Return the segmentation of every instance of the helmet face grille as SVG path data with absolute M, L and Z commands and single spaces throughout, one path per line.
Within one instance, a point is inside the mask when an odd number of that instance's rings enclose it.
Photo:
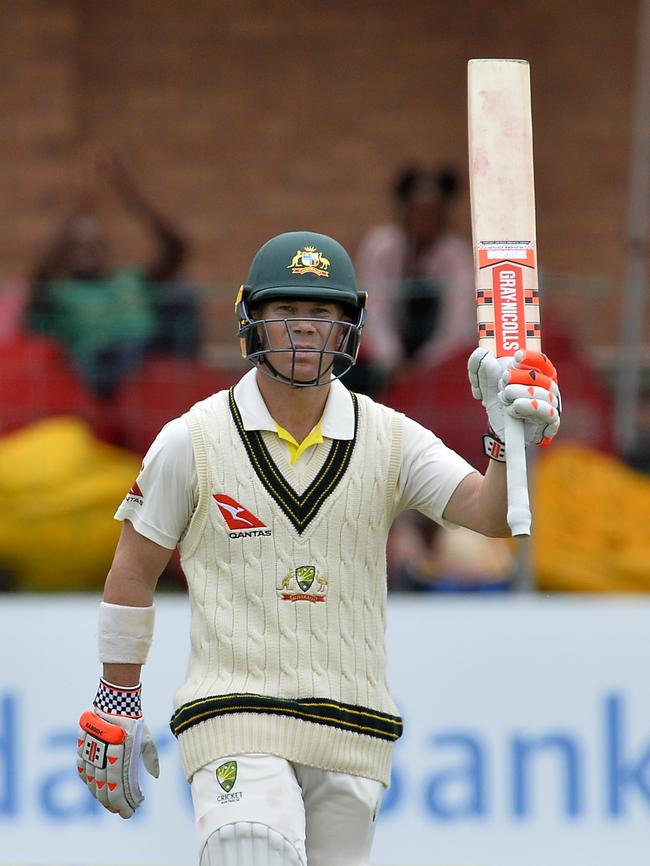
M 293 318 L 252 319 L 246 308 L 246 303 L 242 300 L 238 306 L 239 332 L 242 356 L 271 378 L 296 387 L 315 387 L 324 385 L 345 375 L 356 361 L 366 311 L 361 308 L 356 322 L 305 317 Z M 307 348 L 296 344 L 296 327 L 305 327 L 313 323 L 313 328 L 327 326 L 319 345 Z M 301 377 L 297 367 L 297 354 L 302 356 L 312 354 L 318 356 L 318 364 L 313 376 L 307 379 Z M 269 326 L 273 326 L 277 330 L 280 323 L 283 329 L 279 331 L 284 337 L 283 346 L 274 346 Z M 336 328 L 342 334 L 335 346 L 331 345 L 331 338 Z M 290 366 L 284 363 L 288 355 L 291 360 Z M 285 369 L 284 373 L 277 369 L 278 363 Z

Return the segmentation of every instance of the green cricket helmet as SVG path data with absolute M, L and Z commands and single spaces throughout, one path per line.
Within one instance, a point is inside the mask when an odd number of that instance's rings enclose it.
M 354 270 L 350 257 L 341 244 L 326 235 L 304 231 L 283 233 L 267 241 L 257 252 L 252 262 L 246 283 L 240 288 L 236 303 L 241 355 L 272 378 L 302 387 L 322 385 L 345 374 L 356 362 L 365 315 L 367 293 L 357 289 Z M 294 341 L 296 322 L 316 320 L 302 318 L 268 319 L 255 317 L 265 302 L 279 299 L 335 302 L 343 308 L 343 318 L 328 321 L 329 329 L 320 348 L 305 350 L 320 354 L 317 375 L 308 381 L 297 380 L 295 373 L 296 347 Z M 267 327 L 270 321 L 283 321 L 288 337 L 289 348 L 273 348 Z M 284 376 L 278 372 L 271 361 L 277 353 L 292 353 L 291 376 Z M 335 327 L 343 334 L 335 348 L 325 348 Z

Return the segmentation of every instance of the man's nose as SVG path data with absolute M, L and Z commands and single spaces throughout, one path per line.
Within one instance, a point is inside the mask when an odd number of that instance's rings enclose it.
M 295 319 L 290 323 L 293 332 L 298 333 L 313 333 L 315 330 L 315 324 L 312 320 L 306 319 Z

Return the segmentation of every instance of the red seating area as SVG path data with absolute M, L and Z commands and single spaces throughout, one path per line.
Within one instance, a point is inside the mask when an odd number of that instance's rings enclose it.
M 70 414 L 82 417 L 94 426 L 97 418 L 97 410 L 94 399 L 80 381 L 64 353 L 54 341 L 36 336 L 19 334 L 0 342 L 0 435 L 4 435 L 48 416 Z
M 376 399 L 403 412 L 433 431 L 448 445 L 480 470 L 485 466 L 486 460 L 482 448 L 482 436 L 486 431 L 486 417 L 472 397 L 467 380 L 467 360 L 474 347 L 470 343 L 443 363 L 430 367 L 416 367 L 391 385 Z M 565 334 L 555 329 L 544 337 L 543 348 L 558 369 L 559 382 L 564 404 L 559 440 L 579 442 L 604 451 L 613 450 L 612 420 L 613 411 L 611 398 L 595 371 Z
M 0 436 L 48 416 L 72 413 L 87 420 L 100 437 L 140 454 L 144 453 L 159 430 L 166 422 L 186 411 L 193 403 L 233 384 L 241 373 L 231 369 L 216 370 L 198 362 L 164 356 L 152 357 L 125 383 L 110 402 L 99 401 L 81 383 L 66 356 L 54 341 L 21 333 L 0 343 Z M 473 400 L 467 382 L 466 363 L 473 346 L 467 345 L 446 361 L 431 368 L 415 367 L 385 390 L 377 399 L 402 411 L 432 430 L 479 469 L 486 464 L 480 441 L 485 429 L 485 416 Z M 560 437 L 566 441 L 577 441 L 605 451 L 612 450 L 612 409 L 610 397 L 591 367 L 564 334 L 556 332 L 545 336 L 544 348 L 557 366 L 565 406 Z
M 469 389 L 466 369 L 467 359 L 474 346 L 462 349 L 443 363 L 430 367 L 415 367 L 393 383 L 376 399 L 404 413 L 432 431 L 477 468 L 483 468 L 486 459 L 482 449 L 482 436 L 485 432 L 485 414 L 478 409 Z
M 126 382 L 111 401 L 103 401 L 97 398 L 83 385 L 66 355 L 54 341 L 29 334 L 20 334 L 0 342 L 0 435 L 5 435 L 48 416 L 73 415 L 88 421 L 98 437 L 143 455 L 161 427 L 168 421 L 184 412 L 195 402 L 231 385 L 239 375 L 232 371 L 216 371 L 200 363 L 171 357 L 152 357 Z
M 167 422 L 188 410 L 194 403 L 207 397 L 211 394 L 229 387 L 239 378 L 239 374 L 231 370 L 215 370 L 197 362 L 165 356 L 157 356 L 149 359 L 118 391 L 110 409 L 111 416 L 119 434 L 120 444 L 134 452 L 144 454 L 158 432 Z

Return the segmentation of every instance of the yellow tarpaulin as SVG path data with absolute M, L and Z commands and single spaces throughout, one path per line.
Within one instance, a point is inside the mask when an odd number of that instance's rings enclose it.
M 34 590 L 72 590 L 101 589 L 119 536 L 120 526 L 113 518 L 114 512 L 138 474 L 141 459 L 130 453 L 98 441 L 82 420 L 70 417 L 58 417 L 44 420 L 0 439 L 0 568 L 15 580 L 17 589 Z
M 532 538 L 535 574 L 539 588 L 562 591 L 614 591 L 637 592 L 650 590 L 650 478 L 629 468 L 617 458 L 577 445 L 561 445 L 556 443 L 542 454 L 537 464 L 532 487 L 534 522 Z

